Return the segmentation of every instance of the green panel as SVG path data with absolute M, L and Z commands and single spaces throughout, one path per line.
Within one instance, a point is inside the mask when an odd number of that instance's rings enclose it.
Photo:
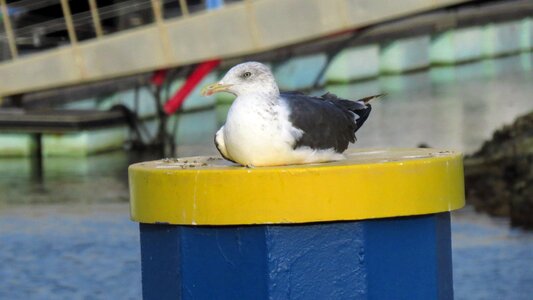
M 313 55 L 303 56 L 290 59 L 282 63 L 273 69 L 275 78 L 281 91 L 299 90 L 309 88 L 313 86 L 318 75 L 324 66 L 326 61 L 326 54 L 317 54 Z
M 497 23 L 486 25 L 484 32 L 484 53 L 486 57 L 492 57 L 511 54 L 519 52 L 521 49 L 521 21 L 510 21 L 512 22 Z
M 438 34 L 432 38 L 430 52 L 431 62 L 437 64 L 452 64 L 465 62 L 480 59 L 483 55 L 483 31 L 481 27 L 470 27 L 472 28 L 454 29 Z
M 75 133 L 53 134 L 44 134 L 42 138 L 43 156 L 84 156 L 95 153 L 108 151 L 116 149 L 120 149 L 123 145 L 127 138 L 127 127 L 114 127 L 110 128 L 93 130 L 87 130 Z
M 20 157 L 31 156 L 35 148 L 35 142 L 31 134 L 23 133 L 18 134 L 16 133 L 2 133 L 0 136 L 0 157 Z
M 343 83 L 358 80 L 373 78 L 379 76 L 379 45 L 373 44 L 359 47 L 349 48 L 339 53 L 332 61 L 325 74 L 326 82 L 331 82 Z
M 380 49 L 380 71 L 383 73 L 390 74 L 401 73 L 424 68 L 429 66 L 429 54 L 430 40 L 429 36 L 419 36 L 416 37 L 401 39 L 382 45 Z

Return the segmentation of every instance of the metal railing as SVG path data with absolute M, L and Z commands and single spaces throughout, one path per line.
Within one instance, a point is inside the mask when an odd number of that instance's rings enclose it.
M 2 22 L 4 31 L 0 34 L 0 45 L 8 44 L 9 56 L 0 56 L 0 60 L 16 59 L 20 55 L 64 45 L 68 37 L 68 43 L 74 46 L 81 40 L 94 38 L 98 39 L 105 35 L 149 24 L 154 22 L 159 23 L 164 19 L 180 17 L 188 17 L 193 13 L 214 7 L 223 4 L 223 0 L 188 1 L 184 0 L 126 0 L 99 7 L 96 0 L 79 1 L 57 0 L 24 0 L 8 3 L 4 0 L 0 0 Z M 31 18 L 33 12 L 44 10 L 55 12 L 59 17 L 46 18 L 40 17 Z M 73 12 L 71 8 L 71 4 L 76 4 L 77 11 Z M 226 3 L 236 2 L 236 0 L 225 0 Z M 78 9 L 86 5 L 86 11 Z

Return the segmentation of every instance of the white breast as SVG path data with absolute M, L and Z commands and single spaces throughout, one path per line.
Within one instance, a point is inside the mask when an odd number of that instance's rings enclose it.
M 293 145 L 303 132 L 299 129 L 293 127 L 289 120 L 289 108 L 281 101 L 276 103 L 266 102 L 261 95 L 239 96 L 234 102 L 229 110 L 226 122 L 223 128 L 225 146 L 229 157 L 238 163 L 249 166 L 266 166 L 328 161 L 341 159 L 344 157 L 332 150 L 314 150 L 306 148 L 293 149 Z
M 290 152 L 294 143 L 294 138 L 286 128 L 280 119 L 280 114 L 287 114 L 276 103 L 265 101 L 264 95 L 255 95 L 239 96 L 230 108 L 224 128 L 224 135 L 226 148 L 230 157 L 237 162 L 246 165 L 259 166 L 272 164 L 275 161 L 280 160 L 280 156 Z

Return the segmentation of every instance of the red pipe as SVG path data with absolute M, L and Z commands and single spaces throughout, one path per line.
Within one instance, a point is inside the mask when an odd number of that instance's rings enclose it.
M 167 74 L 167 69 L 161 69 L 163 70 L 159 70 L 155 71 L 150 80 L 152 84 L 158 87 L 162 86 L 166 78 Z
M 186 98 L 204 77 L 220 64 L 219 58 L 214 60 L 207 61 L 198 65 L 187 79 L 183 86 L 166 102 L 164 106 L 164 110 L 166 114 L 170 115 L 174 113 L 181 107 L 184 102 Z

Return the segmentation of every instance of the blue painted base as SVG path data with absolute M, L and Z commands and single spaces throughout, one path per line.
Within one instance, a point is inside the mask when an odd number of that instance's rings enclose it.
M 358 221 L 288 225 L 248 226 L 181 226 L 140 224 L 141 237 L 143 293 L 144 300 L 157 299 L 453 299 L 451 251 L 450 213 L 437 214 L 413 217 Z

